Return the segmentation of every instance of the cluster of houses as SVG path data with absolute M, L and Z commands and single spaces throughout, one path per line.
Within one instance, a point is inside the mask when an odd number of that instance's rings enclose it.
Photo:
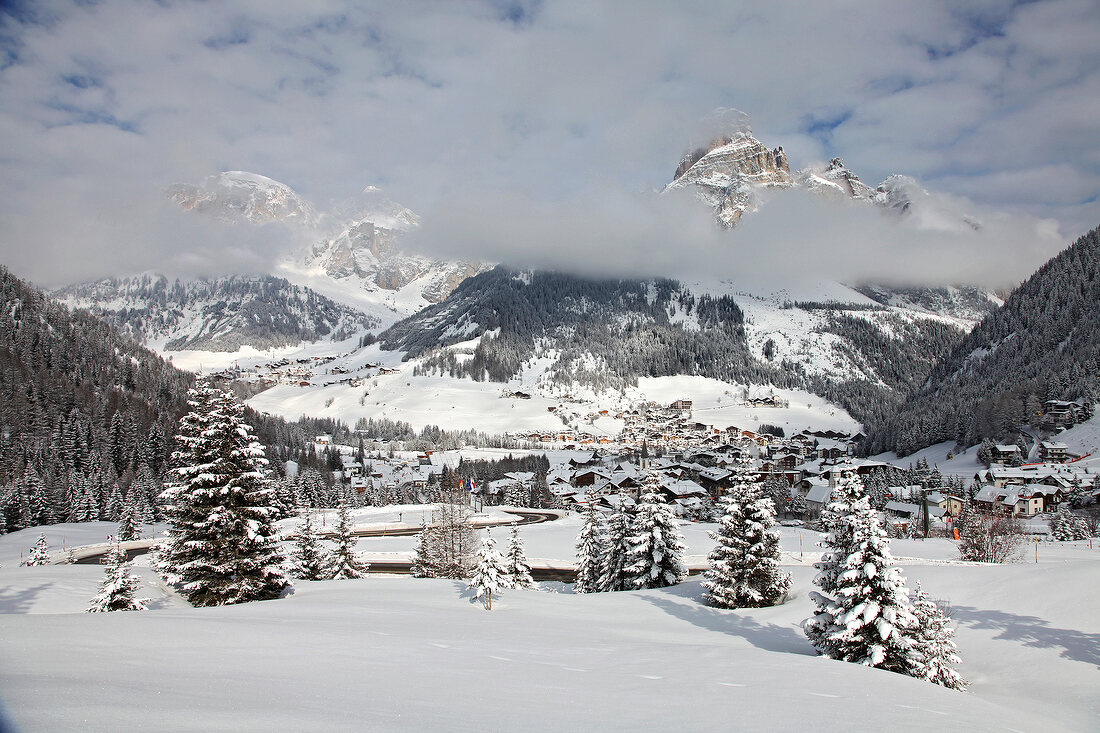
M 1095 491 L 1100 488 L 1097 484 L 1095 474 L 1082 467 L 1064 464 L 1063 459 L 1056 462 L 1047 462 L 1014 467 L 996 463 L 974 475 L 974 479 L 981 487 L 974 497 L 975 504 L 980 508 L 997 514 L 1027 517 L 1054 511 L 1077 490 Z
M 713 501 L 733 485 L 735 463 L 748 455 L 758 481 L 768 481 L 776 492 L 779 515 L 810 521 L 821 515 L 841 474 L 852 471 L 864 477 L 893 465 L 877 461 L 853 459 L 855 448 L 863 436 L 829 431 L 804 431 L 785 438 L 732 426 L 718 428 L 692 420 L 690 400 L 678 400 L 666 406 L 647 401 L 612 414 L 606 409 L 588 416 L 590 420 L 607 415 L 624 421 L 625 426 L 618 438 L 565 428 L 510 436 L 547 449 L 558 448 L 577 452 L 552 466 L 546 477 L 547 499 L 562 507 L 584 508 L 593 502 L 606 509 L 637 503 L 646 472 L 655 474 L 664 499 L 683 517 L 705 517 L 714 507 Z M 1094 474 L 1072 462 L 1066 444 L 1047 440 L 1037 450 L 1042 463 L 1025 465 L 1017 445 L 993 445 L 991 467 L 974 474 L 971 492 L 978 508 L 995 513 L 1026 517 L 1056 510 L 1076 489 L 1100 489 Z M 363 464 L 344 454 L 340 477 L 359 493 L 425 488 L 438 479 L 444 468 L 438 456 L 423 454 L 416 459 L 376 458 Z M 968 499 L 959 486 L 927 486 L 886 486 L 884 516 L 900 530 L 923 522 L 926 511 L 932 524 L 947 527 Z M 476 502 L 487 505 L 513 503 L 532 496 L 535 475 L 519 472 L 471 489 Z M 1081 418 L 1080 406 L 1073 402 L 1047 401 L 1048 419 L 1064 422 Z

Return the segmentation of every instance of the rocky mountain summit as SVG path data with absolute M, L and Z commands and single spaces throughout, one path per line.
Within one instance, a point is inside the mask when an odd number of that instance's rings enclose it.
M 756 138 L 743 114 L 737 116 L 732 132 L 714 137 L 707 145 L 693 149 L 684 155 L 665 190 L 688 189 L 714 209 L 716 219 L 724 227 L 733 228 L 746 212 L 756 211 L 769 198 L 772 191 L 802 189 L 821 196 L 855 200 L 875 205 L 897 216 L 913 218 L 919 227 L 931 229 L 980 229 L 982 223 L 944 197 L 934 196 L 910 176 L 892 175 L 874 188 L 865 183 L 837 157 L 825 165 L 811 165 L 791 173 L 788 159 L 783 147 L 769 148 Z
M 703 200 L 715 208 L 718 220 L 726 227 L 733 227 L 745 211 L 753 211 L 758 207 L 760 193 L 769 188 L 788 188 L 794 184 L 783 148 L 768 149 L 746 129 L 740 129 L 732 135 L 715 138 L 708 147 L 696 149 L 683 157 L 667 190 L 692 186 Z

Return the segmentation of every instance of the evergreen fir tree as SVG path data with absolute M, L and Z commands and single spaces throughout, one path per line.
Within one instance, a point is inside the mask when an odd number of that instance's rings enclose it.
M 858 476 L 849 474 L 843 477 L 834 491 L 827 524 L 830 528 L 821 562 L 814 565 L 820 571 L 814 581 L 821 591 L 810 593 L 816 607 L 816 615 L 805 623 L 805 631 L 812 644 L 823 656 L 912 675 L 914 670 L 913 636 L 916 621 L 900 569 L 894 566 L 887 539 L 876 512 L 870 506 Z
M 329 577 L 328 570 L 332 563 L 331 558 L 323 544 L 312 518 L 312 512 L 307 509 L 302 512 L 302 519 L 299 523 L 293 559 L 292 572 L 293 577 L 309 581 L 321 580 Z
M 682 559 L 685 550 L 683 539 L 678 527 L 676 516 L 658 491 L 658 479 L 654 473 L 646 477 L 640 502 L 637 507 L 626 568 L 629 586 L 635 589 L 659 588 L 677 584 L 688 575 Z
M 594 497 L 590 495 L 581 530 L 576 541 L 576 565 L 574 587 L 575 593 L 592 593 L 601 591 L 601 571 L 606 551 L 606 537 L 601 514 L 596 508 Z
M 128 506 L 123 511 L 119 523 L 119 527 L 117 537 L 117 542 L 125 542 L 140 539 L 140 529 L 136 521 L 133 508 Z
M 356 538 L 352 535 L 349 511 L 346 503 L 341 500 L 338 505 L 338 514 L 336 546 L 333 552 L 330 570 L 330 577 L 334 579 L 357 579 L 363 577 L 370 565 L 356 558 L 355 552 Z
M 117 540 L 107 554 L 105 571 L 98 593 L 92 600 L 87 612 L 92 613 L 101 612 L 146 610 L 146 600 L 135 598 L 135 594 L 140 585 L 140 581 L 130 575 L 130 564 L 127 560 L 126 554 Z
M 918 581 L 916 586 L 913 611 L 917 624 L 917 629 L 914 638 L 914 649 L 916 660 L 913 676 L 954 690 L 965 690 L 967 683 L 955 668 L 961 661 L 957 653 L 957 647 L 954 641 L 954 630 L 949 624 L 949 619 L 937 603 L 925 595 Z
M 609 592 L 629 590 L 629 578 L 626 569 L 630 547 L 630 539 L 633 535 L 633 514 L 620 499 L 618 506 L 608 520 L 605 560 L 601 573 L 600 590 Z
M 789 574 L 780 569 L 779 535 L 775 528 L 775 519 L 771 499 L 761 496 L 754 484 L 742 482 L 734 486 L 730 493 L 720 499 L 724 512 L 719 521 L 720 531 L 708 533 L 718 543 L 709 555 L 710 565 L 703 583 L 706 599 L 710 604 L 725 608 L 759 607 L 776 605 L 782 601 L 791 582 Z
M 191 410 L 182 420 L 175 440 L 180 449 L 173 454 L 175 481 L 163 493 L 169 525 L 169 539 L 158 557 L 158 568 L 194 606 L 210 606 L 277 598 L 289 583 L 281 566 L 284 559 L 277 543 L 270 489 L 262 471 L 266 463 L 263 448 L 253 437 L 251 426 L 243 421 L 243 409 L 230 392 L 220 392 L 203 380 L 189 393 Z
M 525 555 L 524 546 L 517 527 L 513 526 L 511 533 L 509 546 L 505 562 L 507 581 L 507 587 L 523 589 L 534 587 L 534 583 L 528 561 Z
M 31 548 L 27 558 L 23 564 L 27 566 L 49 565 L 50 561 L 46 536 L 40 533 L 33 547 Z
M 469 587 L 474 591 L 474 598 L 482 601 L 486 610 L 491 610 L 493 595 L 499 595 L 506 572 L 503 559 L 495 548 L 495 542 L 487 530 L 486 535 L 477 553 L 477 561 Z
M 118 521 L 121 517 L 123 501 L 122 494 L 117 481 L 109 487 L 106 501 L 103 512 L 103 519 L 107 521 Z

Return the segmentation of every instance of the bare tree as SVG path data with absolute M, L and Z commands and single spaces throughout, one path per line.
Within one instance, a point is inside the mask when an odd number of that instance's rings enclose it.
M 984 512 L 972 511 L 967 515 L 959 528 L 960 537 L 959 546 L 960 559 L 981 562 L 1006 563 L 1018 560 L 1022 552 L 1025 539 L 1021 522 L 1013 516 L 1002 516 Z

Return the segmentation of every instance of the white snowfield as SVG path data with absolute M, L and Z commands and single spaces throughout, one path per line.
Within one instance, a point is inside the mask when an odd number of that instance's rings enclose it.
M 18 566 L 19 553 L 32 545 L 40 528 L 0 536 L 0 698 L 20 731 L 353 731 L 570 731 L 709 730 L 830 731 L 1087 731 L 1100 729 L 1100 550 L 1085 543 L 1043 544 L 1020 565 L 996 566 L 950 562 L 955 550 L 947 540 L 893 542 L 911 587 L 919 579 L 928 593 L 949 603 L 970 692 L 958 693 L 903 676 L 816 657 L 799 627 L 809 613 L 817 533 L 783 528 L 784 562 L 795 578 L 788 602 L 770 609 L 726 611 L 703 606 L 698 575 L 673 589 L 575 596 L 568 585 L 544 582 L 538 591 L 504 591 L 485 612 L 461 582 L 378 576 L 350 581 L 298 582 L 287 599 L 196 610 L 168 590 L 145 566 L 137 568 L 151 611 L 89 615 L 82 612 L 97 589 L 102 569 L 86 565 Z M 520 529 L 530 556 L 571 562 L 579 516 L 525 527 Z M 101 542 L 115 525 L 95 523 L 43 527 L 52 548 Z M 357 548 L 363 553 L 408 553 L 414 538 L 361 538 Z M 710 525 L 684 524 L 689 554 L 706 555 Z

